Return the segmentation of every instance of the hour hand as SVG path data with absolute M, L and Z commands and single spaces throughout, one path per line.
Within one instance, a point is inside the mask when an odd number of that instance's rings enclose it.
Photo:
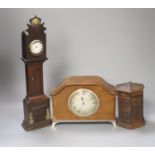
M 81 97 L 82 103 L 82 105 L 85 105 L 85 103 L 83 99 L 83 97 Z

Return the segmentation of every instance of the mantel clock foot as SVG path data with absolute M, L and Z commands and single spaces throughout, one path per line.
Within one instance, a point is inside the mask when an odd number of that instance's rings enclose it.
M 112 121 L 112 123 L 114 127 L 115 129 L 117 125 L 116 126 L 116 121 Z
M 56 124 L 59 122 L 52 122 L 52 129 L 55 130 L 56 128 Z

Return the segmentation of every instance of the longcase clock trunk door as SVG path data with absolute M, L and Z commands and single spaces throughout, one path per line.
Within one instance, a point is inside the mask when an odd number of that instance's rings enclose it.
M 30 63 L 26 65 L 26 72 L 27 76 L 25 77 L 27 77 L 26 81 L 27 89 L 27 95 L 30 96 L 40 95 L 43 94 L 44 90 L 43 92 L 43 78 L 42 67 L 42 63 L 38 62 L 40 63 L 32 63 L 30 66 Z

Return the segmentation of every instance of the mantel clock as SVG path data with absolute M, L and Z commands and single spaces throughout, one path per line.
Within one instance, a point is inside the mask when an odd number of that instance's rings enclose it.
M 23 128 L 26 130 L 31 130 L 37 128 L 43 127 L 51 124 L 50 105 L 49 98 L 44 94 L 43 81 L 43 64 L 46 59 L 47 61 L 46 52 L 46 35 L 44 31 L 47 29 L 44 27 L 44 23 L 41 23 L 41 19 L 35 16 L 34 18 L 30 19 L 30 24 L 28 24 L 28 29 L 22 32 L 22 60 L 23 60 L 25 64 L 26 82 L 26 96 L 23 101 L 24 113 L 24 120 L 22 124 Z
M 65 79 L 58 85 L 51 90 L 52 104 L 52 113 L 53 127 L 56 123 L 65 122 L 109 122 L 113 123 L 114 127 L 116 125 L 115 114 L 115 98 L 116 94 L 115 87 L 106 82 L 105 80 L 98 76 L 73 76 Z

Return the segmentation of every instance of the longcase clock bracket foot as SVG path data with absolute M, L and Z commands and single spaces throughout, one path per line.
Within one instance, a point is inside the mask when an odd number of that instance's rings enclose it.
M 23 121 L 22 126 L 23 127 L 25 131 L 30 131 L 36 129 L 42 128 L 45 127 L 53 125 L 52 124 L 52 120 L 47 120 L 49 121 L 46 121 L 38 123 L 32 125 L 28 125 L 25 121 Z

